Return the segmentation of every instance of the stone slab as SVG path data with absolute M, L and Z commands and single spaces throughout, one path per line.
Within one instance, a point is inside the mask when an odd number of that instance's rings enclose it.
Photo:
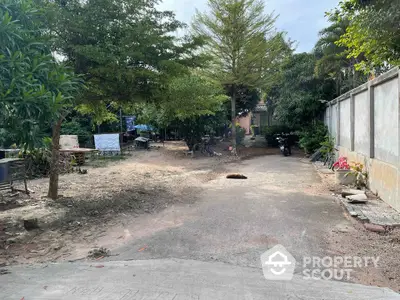
M 352 195 L 346 196 L 347 201 L 351 203 L 366 203 L 368 200 L 367 195 L 366 197 L 365 193 L 363 194 Z
M 340 199 L 342 204 L 352 217 L 356 217 L 362 221 L 367 222 L 374 224 L 383 226 L 396 227 L 400 226 L 400 213 L 395 210 L 383 201 L 379 199 L 369 199 L 366 203 L 362 204 L 358 203 L 351 203 L 346 199 L 341 197 Z
M 343 189 L 341 195 L 342 193 L 342 197 L 346 197 L 352 195 L 366 194 L 364 193 L 366 192 L 362 190 L 352 189 Z

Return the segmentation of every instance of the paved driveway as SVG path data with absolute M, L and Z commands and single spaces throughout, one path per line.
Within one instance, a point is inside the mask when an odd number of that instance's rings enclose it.
M 239 164 L 228 165 L 227 173 L 239 172 L 248 176 L 248 180 L 238 180 L 226 179 L 224 174 L 206 184 L 206 189 L 192 205 L 175 206 L 163 212 L 145 224 L 138 224 L 129 230 L 134 231 L 144 226 L 149 227 L 146 235 L 113 252 L 119 254 L 115 259 L 119 260 L 134 259 L 177 258 L 226 262 L 242 266 L 260 267 L 260 255 L 274 245 L 283 244 L 299 262 L 305 256 L 317 256 L 332 255 L 326 244 L 326 239 L 335 227 L 344 228 L 351 223 L 343 216 L 343 209 L 328 195 L 321 195 L 320 178 L 312 166 L 295 157 L 286 157 L 271 155 L 243 161 Z
M 228 165 L 228 172 L 239 172 L 248 176 L 248 180 L 229 180 L 222 175 L 206 184 L 191 204 L 175 205 L 157 214 L 141 218 L 126 230 L 132 241 L 122 247 L 113 251 L 114 256 L 107 261 L 26 267 L 20 266 L 10 268 L 11 273 L 0 277 L 0 299 L 64 299 L 108 299 L 155 299 L 159 300 L 202 299 L 218 300 L 233 299 L 313 299 L 317 300 L 346 299 L 399 299 L 399 295 L 389 290 L 334 281 L 318 280 L 304 280 L 301 275 L 303 256 L 316 256 L 335 255 L 329 247 L 327 240 L 333 229 L 351 227 L 349 221 L 344 217 L 342 209 L 321 187 L 319 179 L 312 166 L 294 157 L 266 156 Z M 268 281 L 262 276 L 260 255 L 275 244 L 284 245 L 298 261 L 294 279 L 290 281 Z

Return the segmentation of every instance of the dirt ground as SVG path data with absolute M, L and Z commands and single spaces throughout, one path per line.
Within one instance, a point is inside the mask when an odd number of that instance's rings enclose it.
M 152 214 L 176 203 L 190 203 L 195 201 L 202 184 L 216 177 L 219 173 L 224 171 L 224 164 L 237 160 L 224 151 L 227 147 L 223 142 L 216 148 L 222 156 L 208 157 L 197 153 L 194 158 L 186 154 L 186 146 L 180 142 L 169 142 L 155 146 L 149 151 L 135 151 L 124 158 L 116 160 L 112 159 L 100 160 L 92 164 L 97 167 L 85 166 L 87 174 L 72 173 L 60 176 L 59 189 L 60 200 L 54 201 L 47 198 L 48 178 L 43 178 L 29 181 L 28 186 L 33 192 L 29 197 L 21 193 L 17 197 L 8 198 L 9 204 L 0 208 L 0 265 L 20 263 L 31 263 L 60 260 L 72 260 L 83 257 L 93 248 L 93 243 L 106 232 L 109 227 L 126 222 L 143 214 Z M 40 229 L 29 231 L 25 230 L 23 221 L 27 219 L 38 219 Z M 245 157 L 252 155 L 261 155 L 259 149 L 253 154 L 243 148 L 240 153 Z
M 136 218 L 148 216 L 149 220 L 165 209 L 174 205 L 190 205 L 196 202 L 201 191 L 207 189 L 207 183 L 225 174 L 230 165 L 240 163 L 238 159 L 231 157 L 223 143 L 215 150 L 223 156 L 209 157 L 198 155 L 194 158 L 186 155 L 185 144 L 177 142 L 169 142 L 164 146 L 153 148 L 149 151 L 137 151 L 124 159 L 101 162 L 95 167 L 86 167 L 89 173 L 82 175 L 75 173 L 60 176 L 60 199 L 55 202 L 46 198 L 48 182 L 46 178 L 29 181 L 29 188 L 35 192 L 28 197 L 21 194 L 12 198 L 8 207 L 0 207 L 0 267 L 12 264 L 25 264 L 55 261 L 72 261 L 85 258 L 90 250 L 106 245 L 111 248 L 123 245 L 125 240 L 129 239 L 130 232 L 122 230 L 128 224 L 132 224 Z M 333 229 L 331 234 L 325 237 L 325 242 L 333 255 L 368 256 L 380 256 L 379 269 L 366 268 L 355 274 L 354 281 L 363 284 L 385 286 L 400 292 L 400 230 L 395 230 L 382 234 L 367 231 L 361 224 L 345 214 L 353 226 Z M 279 154 L 277 149 L 243 147 L 238 151 L 242 159 L 250 158 L 256 156 Z M 331 195 L 329 178 L 304 188 L 304 193 L 311 195 Z M 28 231 L 24 228 L 23 219 L 38 218 L 40 229 Z M 137 236 L 144 235 L 149 228 L 143 228 L 143 233 L 138 232 Z M 154 223 L 148 221 L 149 226 Z M 115 238 L 116 231 L 119 236 Z

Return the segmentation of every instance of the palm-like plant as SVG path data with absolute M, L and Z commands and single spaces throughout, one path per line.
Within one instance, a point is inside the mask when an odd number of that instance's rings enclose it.
M 340 39 L 345 33 L 350 23 L 348 19 L 342 18 L 339 22 L 333 13 L 329 18 L 331 25 L 320 31 L 320 38 L 316 44 L 314 51 L 315 54 L 318 58 L 316 65 L 315 72 L 317 76 L 322 77 L 327 76 L 335 80 L 336 86 L 336 94 L 337 96 L 361 84 L 363 80 L 354 67 L 358 60 L 353 58 L 347 58 L 348 53 L 348 49 L 337 44 Z

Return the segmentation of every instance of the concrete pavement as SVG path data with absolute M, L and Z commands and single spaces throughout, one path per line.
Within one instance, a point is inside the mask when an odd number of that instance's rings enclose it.
M 126 245 L 112 251 L 119 256 L 110 259 L 124 260 L 133 259 L 178 258 L 206 261 L 220 261 L 242 266 L 259 267 L 259 258 L 262 253 L 277 244 L 283 244 L 299 262 L 305 256 L 319 256 L 332 255 L 326 240 L 332 230 L 351 227 L 351 223 L 343 216 L 343 210 L 330 196 L 321 196 L 311 187 L 321 180 L 312 166 L 302 162 L 296 157 L 284 157 L 280 155 L 272 155 L 255 158 L 226 166 L 226 172 L 203 186 L 203 191 L 195 202 L 189 205 L 176 205 L 152 217 L 147 223 L 137 222 L 127 229 L 133 237 Z M 242 173 L 247 176 L 248 180 L 234 180 L 226 179 L 226 173 Z M 135 238 L 136 233 L 142 231 L 145 226 L 146 235 Z M 145 251 L 137 251 L 143 247 L 147 247 Z
M 297 299 L 312 300 L 334 300 L 390 300 L 400 299 L 400 296 L 389 290 L 339 282 L 304 280 L 297 277 L 288 282 L 268 281 L 264 278 L 260 269 L 233 266 L 222 263 L 212 263 L 187 260 L 167 259 L 165 260 L 152 260 L 121 262 L 93 263 L 70 263 L 45 265 L 30 267 L 14 267 L 10 269 L 12 273 L 0 277 L 0 298 L 4 300 L 48 300 L 52 299 L 63 300 L 145 300 L 227 300 L 243 299 L 250 300 L 293 300 Z
M 144 216 L 124 228 L 130 237 L 122 248 L 112 249 L 112 256 L 105 262 L 97 261 L 92 263 L 80 262 L 31 266 L 17 266 L 9 268 L 10 274 L 0 275 L 0 299 L 9 300 L 69 299 L 102 300 L 155 299 L 159 300 L 200 299 L 218 300 L 223 299 L 322 299 L 326 300 L 365 299 L 400 299 L 399 295 L 390 290 L 335 281 L 317 280 L 305 280 L 300 277 L 302 270 L 301 262 L 304 256 L 330 256 L 341 253 L 333 253 L 326 240 L 332 230 L 351 227 L 351 223 L 344 217 L 342 208 L 329 197 L 315 190 L 315 183 L 320 180 L 313 168 L 295 157 L 265 156 L 227 165 L 226 173 L 242 173 L 248 176 L 248 180 L 228 180 L 225 173 L 204 184 L 197 200 L 181 205 L 175 205 L 157 214 Z M 276 244 L 282 244 L 298 261 L 295 278 L 291 281 L 283 282 L 268 281 L 263 277 L 260 260 L 260 255 Z M 99 246 L 111 247 L 107 243 Z M 122 235 L 117 231 L 116 236 Z

